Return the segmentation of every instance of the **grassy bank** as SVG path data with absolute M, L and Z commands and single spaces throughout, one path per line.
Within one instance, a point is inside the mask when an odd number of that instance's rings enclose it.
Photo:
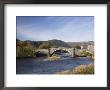
M 56 54 L 53 54 L 53 55 L 47 58 L 46 57 L 46 61 L 53 61 L 60 60 L 60 56 Z
M 60 72 L 56 73 L 59 74 L 94 74 L 94 65 L 92 64 L 88 64 L 90 65 L 80 65 L 73 69 Z

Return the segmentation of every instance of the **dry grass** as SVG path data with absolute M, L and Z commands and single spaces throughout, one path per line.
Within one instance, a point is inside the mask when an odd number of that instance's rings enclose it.
M 81 65 L 75 68 L 73 71 L 74 74 L 94 74 L 94 65 L 92 64 L 88 64 L 90 65 Z
M 92 64 L 88 64 L 90 65 L 82 65 L 78 66 L 75 68 L 71 70 L 61 71 L 63 72 L 59 72 L 56 74 L 66 74 L 64 75 L 69 74 L 94 74 L 94 65 Z
M 55 54 L 56 55 L 52 55 L 52 56 L 47 58 L 47 59 L 45 60 L 50 61 L 60 60 L 60 56 Z

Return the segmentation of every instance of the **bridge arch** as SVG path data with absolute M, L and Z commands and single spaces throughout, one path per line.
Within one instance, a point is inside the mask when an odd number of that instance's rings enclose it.
M 65 48 L 61 49 L 57 48 L 52 48 L 50 49 L 50 53 L 51 57 L 55 52 L 61 52 L 61 50 L 66 52 L 69 53 L 69 54 L 71 57 L 75 57 L 75 48 Z

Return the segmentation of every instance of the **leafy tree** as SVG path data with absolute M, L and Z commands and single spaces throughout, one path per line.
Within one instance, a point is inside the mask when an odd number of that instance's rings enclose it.
M 22 58 L 27 57 L 34 57 L 33 49 L 32 45 L 28 42 L 18 41 L 17 39 L 16 46 L 16 57 Z
M 47 42 L 45 42 L 38 47 L 41 49 L 49 49 L 50 48 L 50 44 Z
M 81 49 L 81 46 L 75 46 L 75 48 L 80 49 Z

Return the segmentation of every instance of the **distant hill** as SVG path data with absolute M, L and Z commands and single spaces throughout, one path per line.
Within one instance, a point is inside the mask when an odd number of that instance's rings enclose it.
M 69 45 L 67 45 L 69 44 L 65 42 L 60 40 L 55 39 L 46 41 L 32 41 L 28 40 L 24 41 L 20 41 L 19 39 L 16 39 L 17 42 L 20 42 L 29 43 L 34 47 L 38 48 L 43 45 L 48 44 L 52 47 L 63 47 L 70 48 L 72 46 Z
M 51 45 L 49 46 L 54 48 L 55 47 L 64 47 L 69 48 L 77 46 L 86 45 L 90 44 L 94 44 L 94 42 L 93 41 L 83 42 L 65 42 L 60 40 L 54 39 L 46 41 L 29 41 L 31 40 L 22 41 L 18 39 L 16 39 L 17 42 L 21 42 L 25 44 L 29 44 L 33 46 L 32 47 L 38 48 L 42 46 L 43 45 L 47 45 L 45 44 Z
M 69 48 L 72 47 L 65 42 L 60 40 L 52 39 L 54 40 L 48 40 L 48 41 L 52 47 L 65 47 Z
M 67 42 L 69 46 L 70 45 L 72 47 L 76 46 L 87 45 L 94 44 L 94 41 L 89 41 L 87 42 Z

